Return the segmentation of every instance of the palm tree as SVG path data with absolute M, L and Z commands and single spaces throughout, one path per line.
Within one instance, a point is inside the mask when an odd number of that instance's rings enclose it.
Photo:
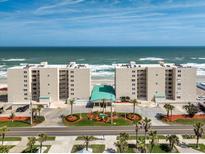
M 135 126 L 136 140 L 136 149 L 137 147 L 137 143 L 138 137 L 138 133 L 141 123 L 139 122 L 135 122 Z
M 117 148 L 119 153 L 123 153 L 127 152 L 128 148 L 128 145 L 127 140 L 129 139 L 129 135 L 126 133 L 120 133 L 119 140 L 115 143 L 114 143 Z
M 170 110 L 171 116 L 172 118 L 172 113 L 175 108 L 176 107 L 170 104 L 169 108 Z
M 150 147 L 151 145 L 150 149 L 150 153 L 151 153 L 158 138 L 157 135 L 157 131 L 150 131 L 149 135 L 150 143 Z
M 2 138 L 2 145 L 3 145 L 6 133 L 10 130 L 6 127 L 8 126 L 4 126 L 0 128 L 0 134 Z
M 148 119 L 146 116 L 142 121 L 142 126 L 144 129 L 145 135 L 144 133 L 145 140 L 145 144 L 146 142 L 146 137 L 148 132 L 151 127 L 151 119 Z
M 36 137 L 28 137 L 28 141 L 27 145 L 29 149 L 30 152 L 33 153 L 33 148 L 36 142 Z
M 198 109 L 194 104 L 188 103 L 188 105 L 184 105 L 183 107 L 191 118 L 192 117 L 198 112 Z
M 175 144 L 179 144 L 179 138 L 175 135 L 170 135 L 166 136 L 166 141 L 169 141 L 169 145 L 170 151 L 174 151 L 173 150 Z
M 145 139 L 143 138 L 139 138 L 137 141 L 139 151 L 141 152 L 139 153 L 146 153 L 146 148 Z
M 103 112 L 104 113 L 105 112 L 106 104 L 106 100 L 104 99 L 102 99 Z
M 199 122 L 193 125 L 194 129 L 194 132 L 197 138 L 196 148 L 197 147 L 198 149 L 199 145 L 199 140 L 202 136 L 204 132 L 203 127 L 205 125 Z
M 43 108 L 45 107 L 42 105 L 37 105 L 37 110 L 39 115 L 39 117 L 42 109 Z
M 82 136 L 82 137 L 85 142 L 85 146 L 87 151 L 88 151 L 89 143 L 90 141 L 94 140 L 94 137 L 92 136 Z
M 75 102 L 75 99 L 71 99 L 70 101 L 69 99 L 69 103 L 71 108 L 70 107 L 71 111 L 71 117 L 73 114 L 73 106 Z
M 37 108 L 32 108 L 32 117 L 35 118 L 37 117 Z
M 15 116 L 14 112 L 11 112 L 10 117 L 11 121 L 13 122 Z
M 133 105 L 133 114 L 135 114 L 135 110 L 136 104 L 138 104 L 137 100 L 135 99 L 131 100 L 130 99 L 130 103 L 134 104 Z
M 47 140 L 48 136 L 46 134 L 42 133 L 43 134 L 39 134 L 38 137 L 38 141 L 40 144 L 40 153 L 42 153 L 42 149 L 43 143 L 44 142 Z
M 164 107 L 167 113 L 167 119 L 169 116 L 170 108 L 170 104 L 168 103 L 167 103 L 162 107 Z

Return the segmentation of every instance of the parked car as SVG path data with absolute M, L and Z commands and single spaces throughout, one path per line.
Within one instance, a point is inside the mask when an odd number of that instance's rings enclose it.
M 16 111 L 17 112 L 25 112 L 29 107 L 29 105 L 25 105 L 25 106 L 17 108 Z

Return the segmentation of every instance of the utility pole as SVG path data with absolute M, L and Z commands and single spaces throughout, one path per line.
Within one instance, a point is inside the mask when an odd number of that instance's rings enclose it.
M 111 124 L 113 124 L 113 118 L 112 105 L 112 100 L 111 102 Z

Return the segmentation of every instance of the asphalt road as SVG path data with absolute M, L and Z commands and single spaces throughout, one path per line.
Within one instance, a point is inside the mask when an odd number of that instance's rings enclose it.
M 123 132 L 125 132 L 129 134 L 135 134 L 135 126 L 86 126 L 82 127 L 78 126 L 79 127 L 43 127 L 23 128 L 10 128 L 8 132 L 7 131 L 7 136 L 36 136 L 41 133 L 46 133 L 47 135 L 54 136 L 73 136 L 92 135 L 117 135 Z M 153 126 L 152 125 L 151 130 L 156 130 L 158 133 L 159 134 L 165 135 L 170 134 L 194 134 L 193 127 L 191 126 L 186 126 L 180 125 L 182 126 L 176 125 L 178 126 Z M 144 130 L 143 129 L 139 129 L 139 134 L 144 134 Z

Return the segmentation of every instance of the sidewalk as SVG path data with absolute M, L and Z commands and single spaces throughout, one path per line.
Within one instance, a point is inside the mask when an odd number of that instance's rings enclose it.
M 26 150 L 27 146 L 28 141 L 27 137 L 22 137 L 21 141 L 14 147 L 11 149 L 10 149 L 9 153 L 21 153 L 25 148 Z

